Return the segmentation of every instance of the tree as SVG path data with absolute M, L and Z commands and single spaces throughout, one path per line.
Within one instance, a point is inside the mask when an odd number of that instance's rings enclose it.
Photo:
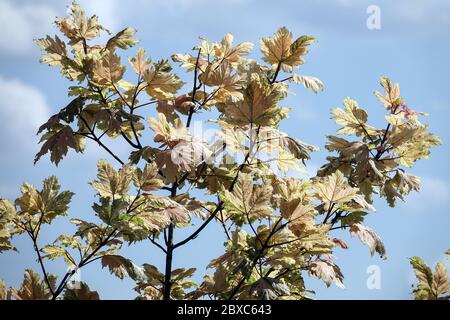
M 74 83 L 68 90 L 73 100 L 39 128 L 42 146 L 34 161 L 49 153 L 56 166 L 71 149 L 82 154 L 87 140 L 92 140 L 116 161 L 118 168 L 104 160 L 98 161 L 98 175 L 90 184 L 99 196 L 92 208 L 101 223 L 70 219 L 77 229 L 76 234 L 59 236 L 54 243 L 41 247 L 38 243 L 42 228 L 67 212 L 73 193 L 61 190 L 56 176 L 44 180 L 42 190 L 26 183 L 21 188 L 22 195 L 12 203 L 5 199 L 0 201 L 0 251 L 13 250 L 12 236 L 25 233 L 30 237 L 40 265 L 42 277 L 34 271 L 26 270 L 23 285 L 17 290 L 0 283 L 0 299 L 99 299 L 99 294 L 83 283 L 76 289 L 66 287 L 76 270 L 96 261 L 119 278 L 130 277 L 135 281 L 139 299 L 196 299 L 206 296 L 217 299 L 307 299 L 310 294 L 303 281 L 306 275 L 322 279 L 328 285 L 343 286 L 343 274 L 331 255 L 336 247 L 349 248 L 343 240 L 333 237 L 333 230 L 346 229 L 368 246 L 372 255 L 386 256 L 384 246 L 377 233 L 364 224 L 365 216 L 373 210 L 373 195 L 383 197 L 392 207 L 412 191 L 419 191 L 420 179 L 406 172 L 417 160 L 429 158 L 431 148 L 442 143 L 419 119 L 425 114 L 409 109 L 401 96 L 399 86 L 386 77 L 381 78 L 382 93 L 374 93 L 386 111 L 386 128 L 379 129 L 369 124 L 367 112 L 354 100 L 346 98 L 343 107 L 332 110 L 332 116 L 340 127 L 336 136 L 329 136 L 325 148 L 332 154 L 313 178 L 294 178 L 291 172 L 304 169 L 306 162 L 318 148 L 288 135 L 280 130 L 280 123 L 288 118 L 289 110 L 279 105 L 289 93 L 289 85 L 300 85 L 317 93 L 323 89 L 323 83 L 315 77 L 295 73 L 316 39 L 305 35 L 295 38 L 287 28 L 280 28 L 273 36 L 260 39 L 262 61 L 247 59 L 254 45 L 248 42 L 234 45 L 232 34 L 225 35 L 221 41 L 212 43 L 202 38 L 191 54 L 173 54 L 171 60 L 193 76 L 193 84 L 180 93 L 186 84 L 174 73 L 168 60 L 151 61 L 142 47 L 129 61 L 130 71 L 121 61 L 120 50 L 128 50 L 137 44 L 134 28 L 126 28 L 114 35 L 97 22 L 97 16 L 88 17 L 75 1 L 68 16 L 56 20 L 56 25 L 65 38 L 47 36 L 35 42 L 44 52 L 41 62 L 58 68 L 65 77 Z M 223 228 L 225 241 L 224 253 L 212 261 L 202 283 L 198 285 L 191 280 L 196 268 L 173 269 L 172 260 L 179 247 L 190 245 L 195 246 L 195 240 L 210 223 L 217 223 Z M 165 267 L 162 271 L 150 264 L 139 266 L 117 252 L 124 243 L 131 245 L 139 241 L 148 241 L 157 247 L 165 257 Z M 206 112 L 214 118 L 210 125 L 216 129 L 216 140 L 210 143 L 190 132 L 194 116 Z M 58 277 L 45 271 L 47 260 L 62 258 L 72 270 Z M 121 159 L 108 145 L 107 139 L 124 139 L 130 148 L 129 159 Z M 174 236 L 178 229 L 193 225 L 195 230 L 183 240 L 175 243 Z M 104 44 L 99 44 L 100 33 L 107 33 L 110 39 Z M 157 115 L 145 121 L 155 109 Z M 124 77 L 138 79 L 132 83 Z

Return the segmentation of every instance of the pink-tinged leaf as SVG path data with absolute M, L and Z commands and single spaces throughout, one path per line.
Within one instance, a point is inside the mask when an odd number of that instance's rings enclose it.
M 383 244 L 379 236 L 371 229 L 359 223 L 351 224 L 350 232 L 351 236 L 356 236 L 365 244 L 370 248 L 371 255 L 374 255 L 375 252 L 379 253 L 382 258 L 385 258 L 385 249 Z

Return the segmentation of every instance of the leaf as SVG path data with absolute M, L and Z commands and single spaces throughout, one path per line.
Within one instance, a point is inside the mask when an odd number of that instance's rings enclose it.
M 208 145 L 206 141 L 201 140 L 198 136 L 191 136 L 187 140 L 181 141 L 172 149 L 171 154 L 171 161 L 175 164 L 179 166 L 182 170 L 188 172 L 195 168 L 202 163 L 205 162 L 209 163 L 213 154 Z
M 163 181 L 156 177 L 158 176 L 158 169 L 156 163 L 147 163 L 145 166 L 143 171 L 138 168 L 134 171 L 133 178 L 134 185 L 144 191 L 150 191 L 157 190 L 161 189 L 164 185 Z
M 356 197 L 357 193 L 357 189 L 349 186 L 347 181 L 342 173 L 338 170 L 331 175 L 326 177 L 323 182 L 319 182 L 314 185 L 317 195 L 319 199 L 325 202 L 327 209 L 333 203 L 339 204 L 343 204 L 352 201 Z
M 191 268 L 187 269 L 183 268 L 179 268 L 179 269 L 172 270 L 171 274 L 171 278 L 175 281 L 178 281 L 183 280 L 183 279 L 192 277 L 196 270 L 196 268 Z
M 450 282 L 448 278 L 448 273 L 446 268 L 444 264 L 439 262 L 435 267 L 435 271 L 433 275 L 432 285 L 432 289 L 436 296 L 438 297 L 443 294 L 449 292 L 449 284 Z
M 0 279 L 0 301 L 5 300 L 11 300 L 11 294 L 10 290 L 6 288 L 6 286 L 3 280 Z
M 380 85 L 384 88 L 385 92 L 385 94 L 384 95 L 377 91 L 375 93 L 376 96 L 379 100 L 387 109 L 391 109 L 395 108 L 400 105 L 404 103 L 400 96 L 400 91 L 399 84 L 397 83 L 393 84 L 389 78 L 387 77 L 381 77 L 380 81 Z
M 343 127 L 337 131 L 338 134 L 342 134 L 351 135 L 356 134 L 357 136 L 366 135 L 367 133 L 372 136 L 378 133 L 376 129 L 366 124 L 367 120 L 367 113 L 363 109 L 359 107 L 358 102 L 349 98 L 344 99 L 344 105 L 345 109 L 336 108 L 332 110 L 332 117 L 335 119 L 336 123 Z
M 413 127 L 404 126 L 398 127 L 397 125 L 387 139 L 387 143 L 393 146 L 392 153 L 397 156 L 395 161 L 398 163 L 407 167 L 411 167 L 417 160 L 430 158 L 429 157 L 431 153 L 430 149 L 442 144 L 440 138 L 427 131 L 427 126 Z
M 226 211 L 232 215 L 239 215 L 233 218 L 235 218 L 242 223 L 243 219 L 247 217 L 254 219 L 260 219 L 271 216 L 273 210 L 270 205 L 270 201 L 272 193 L 272 187 L 269 185 L 262 185 L 254 184 L 250 175 L 241 173 L 234 187 L 232 192 L 225 190 L 221 193 L 221 197 L 224 202 Z M 243 218 L 238 216 L 243 214 Z
M 56 20 L 56 24 L 64 35 L 70 39 L 69 45 L 73 45 L 83 40 L 91 40 L 97 38 L 102 30 L 110 32 L 102 26 L 97 22 L 98 17 L 95 15 L 89 18 L 86 18 L 84 10 L 81 7 L 75 0 L 69 8 L 69 17 L 60 18 Z
M 285 148 L 290 151 L 290 153 L 298 159 L 302 160 L 304 164 L 304 160 L 309 160 L 310 158 L 310 153 L 313 152 L 319 151 L 319 148 L 315 146 L 306 143 L 294 138 L 287 136 L 283 136 L 283 135 L 279 137 L 280 146 L 284 148 Z
M 35 156 L 34 163 L 40 160 L 41 157 L 49 152 L 50 152 L 50 158 L 52 162 L 58 165 L 61 160 L 67 153 L 70 148 L 74 149 L 77 153 L 82 152 L 83 148 L 84 148 L 80 141 L 75 136 L 75 134 L 70 126 L 64 125 L 55 125 L 46 133 L 42 137 L 40 141 L 41 142 L 45 141 L 40 150 Z
M 138 75 L 143 76 L 146 71 L 147 71 L 149 67 L 148 66 L 151 62 L 151 60 L 146 58 L 145 57 L 145 49 L 141 48 L 140 48 L 134 58 L 130 58 L 129 61 L 132 66 L 134 70 Z
M 209 64 L 205 71 L 198 77 L 205 85 L 218 87 L 217 91 L 214 96 L 215 101 L 225 102 L 227 98 L 234 100 L 242 100 L 243 81 L 237 73 L 233 72 L 232 65 L 227 61 L 220 62 L 214 63 Z
M 240 43 L 236 47 L 232 47 L 233 35 L 229 34 L 225 35 L 220 44 L 214 44 L 214 53 L 218 61 L 222 62 L 226 61 L 234 65 L 238 64 L 244 55 L 248 55 L 252 48 L 253 48 L 253 44 L 249 42 Z
M 147 85 L 145 90 L 152 98 L 159 99 L 169 99 L 173 98 L 175 94 L 184 84 L 184 83 L 179 77 L 174 74 L 167 71 L 171 69 L 170 66 L 165 59 L 157 64 L 155 64 L 145 71 L 143 77 Z
M 136 281 L 141 280 L 145 277 L 143 269 L 138 267 L 132 263 L 132 261 L 121 256 L 117 255 L 104 255 L 101 259 L 102 268 L 108 267 L 110 272 L 122 280 L 126 275 Z
M 264 55 L 262 59 L 273 66 L 280 64 L 282 69 L 287 72 L 291 72 L 293 68 L 304 63 L 303 57 L 308 51 L 308 46 L 315 42 L 315 38 L 305 35 L 300 37 L 293 41 L 292 34 L 286 27 L 282 27 L 270 38 L 264 38 L 260 40 L 261 51 Z
M 42 252 L 46 254 L 46 255 L 41 258 L 46 258 L 52 260 L 56 259 L 60 257 L 63 257 L 65 262 L 71 267 L 76 267 L 77 265 L 76 261 L 73 258 L 68 251 L 61 247 L 56 245 L 47 245 L 41 249 Z
M 340 288 L 344 288 L 343 279 L 343 275 L 339 267 L 331 261 L 325 260 L 317 259 L 310 263 L 309 270 L 310 275 L 314 276 L 324 281 L 328 288 L 334 281 L 336 286 Z
M 427 299 L 431 298 L 432 294 L 433 276 L 433 272 L 420 257 L 415 256 L 415 257 L 410 258 L 410 262 L 415 272 L 416 277 L 419 281 L 419 291 L 420 292 L 416 292 L 416 299 L 420 296 L 424 297 L 423 296 L 425 290 Z
M 52 295 L 44 280 L 41 281 L 39 274 L 38 274 L 32 270 L 29 269 L 25 270 L 24 278 L 23 282 L 18 290 L 14 288 L 11 291 L 11 296 L 18 300 L 46 300 L 51 299 Z M 49 280 L 52 286 L 52 289 L 55 290 L 55 285 L 56 277 L 50 275 Z
M 94 61 L 93 74 L 93 81 L 100 86 L 105 87 L 114 87 L 115 83 L 122 79 L 126 69 L 126 67 L 121 65 L 120 57 L 111 50 L 107 50 L 102 58 Z
M 171 56 L 171 57 L 174 62 L 176 62 L 180 63 L 180 67 L 185 68 L 188 72 L 191 71 L 195 70 L 197 59 L 191 55 L 189 54 L 183 55 L 185 54 L 175 54 Z
M 36 188 L 28 183 L 24 183 L 21 190 L 22 195 L 16 199 L 16 205 L 18 205 L 23 213 L 34 214 L 39 214 L 43 215 L 42 223 L 51 223 L 53 219 L 59 216 L 67 214 L 68 206 L 74 193 L 67 191 L 60 192 L 60 185 L 55 175 L 43 180 L 43 187 L 41 191 L 36 190 Z
M 109 199 L 119 199 L 126 194 L 129 190 L 129 185 L 132 179 L 131 170 L 129 166 L 125 165 L 117 171 L 105 160 L 100 160 L 97 164 L 98 169 L 97 180 L 95 180 L 90 183 L 92 187 L 96 189 L 101 197 Z
M 304 237 L 308 231 L 309 232 L 314 229 L 315 223 L 314 219 L 315 217 L 315 212 L 313 207 L 308 205 L 302 205 L 300 202 L 290 215 L 284 213 L 283 217 L 289 220 L 289 225 L 288 226 L 291 231 L 298 237 Z
M 16 209 L 8 200 L 4 199 L 0 199 L 0 253 L 4 251 L 11 250 L 15 250 L 15 247 L 11 245 L 11 238 L 10 225 L 16 216 Z
M 81 282 L 77 285 L 81 286 L 79 288 L 67 289 L 65 290 L 64 295 L 64 300 L 100 300 L 99 295 L 97 291 L 91 291 L 89 287 L 86 283 L 82 282 Z
M 40 49 L 48 53 L 41 56 L 40 61 L 41 63 L 45 63 L 51 66 L 61 65 L 63 60 L 67 58 L 67 51 L 65 43 L 57 36 L 54 38 L 47 36 L 48 37 L 36 40 L 36 44 L 38 45 Z
M 294 74 L 291 79 L 291 81 L 304 86 L 306 88 L 311 89 L 316 94 L 319 90 L 323 90 L 324 86 L 324 85 L 321 80 L 315 77 L 311 76 L 304 76 L 296 74 Z
M 249 124 L 253 124 L 263 126 L 275 126 L 284 116 L 282 112 L 284 110 L 278 106 L 277 103 L 286 96 L 286 86 L 280 83 L 271 86 L 257 76 L 253 76 L 243 94 L 243 100 L 231 101 L 225 104 L 217 104 L 217 109 L 226 116 L 225 120 L 229 123 L 237 126 L 241 126 Z
M 370 252 L 373 257 L 375 252 L 379 253 L 381 258 L 385 258 L 385 249 L 383 244 L 381 240 L 377 234 L 371 229 L 359 223 L 355 223 L 350 226 L 350 232 L 351 236 L 356 236 L 365 244 L 370 248 Z
M 343 249 L 348 249 L 348 246 L 346 242 L 342 239 L 337 238 L 333 238 L 332 241 L 335 245 L 341 247 Z
M 115 49 L 113 48 L 118 47 L 122 49 L 126 49 L 133 46 L 138 43 L 138 41 L 134 36 L 136 32 L 136 30 L 132 28 L 128 27 L 119 32 L 113 37 L 108 40 L 106 44 L 106 48 L 110 50 Z
M 173 147 L 181 140 L 186 138 L 188 135 L 187 129 L 183 127 L 179 119 L 175 119 L 174 124 L 168 123 L 166 116 L 162 113 L 158 113 L 158 118 L 149 118 L 149 124 L 150 128 L 155 132 L 154 141 L 157 142 L 161 142 L 166 145 Z

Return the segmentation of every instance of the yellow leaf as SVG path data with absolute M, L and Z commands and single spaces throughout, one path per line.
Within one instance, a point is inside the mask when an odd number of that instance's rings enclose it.
M 252 48 L 253 48 L 253 44 L 249 42 L 240 43 L 236 47 L 232 47 L 233 35 L 227 33 L 222 40 L 220 44 L 214 44 L 214 50 L 217 60 L 221 62 L 226 61 L 234 65 L 238 64 L 244 55 L 248 55 Z
M 357 194 L 357 189 L 349 186 L 347 181 L 344 176 L 340 171 L 337 171 L 331 175 L 327 177 L 321 182 L 316 183 L 314 186 L 318 197 L 329 207 L 332 203 L 341 204 L 352 201 Z
M 281 27 L 271 38 L 264 38 L 260 40 L 261 50 L 264 55 L 263 60 L 265 61 L 273 66 L 281 65 L 282 71 L 291 72 L 293 68 L 304 63 L 302 56 L 308 52 L 308 46 L 315 42 L 315 38 L 308 36 L 302 36 L 294 41 L 292 37 L 292 33 L 285 27 Z
M 177 76 L 171 73 L 158 70 L 155 66 L 153 66 L 144 72 L 144 79 L 147 84 L 146 91 L 152 98 L 159 99 L 167 99 L 174 98 L 176 92 L 183 86 L 184 82 Z
M 90 183 L 92 187 L 96 189 L 101 197 L 105 198 L 114 199 L 119 199 L 129 191 L 129 185 L 131 181 L 131 171 L 129 166 L 125 165 L 117 172 L 106 160 L 100 160 L 97 165 L 98 169 L 97 179 Z
M 145 49 L 141 48 L 140 48 L 134 58 L 130 58 L 129 61 L 132 66 L 134 70 L 138 75 L 143 76 L 146 71 L 148 70 L 148 66 L 151 62 L 150 59 L 145 58 Z

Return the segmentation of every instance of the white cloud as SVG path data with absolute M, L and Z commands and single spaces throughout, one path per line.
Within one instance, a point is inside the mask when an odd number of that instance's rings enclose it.
M 0 53 L 13 54 L 26 54 L 34 47 L 33 39 L 44 35 L 52 31 L 52 23 L 55 19 L 57 12 L 54 8 L 46 4 L 38 4 L 34 3 L 22 4 L 21 2 L 8 0 L 2 0 L 0 3 L 0 28 L 2 31 L 0 34 Z
M 412 193 L 406 200 L 405 206 L 409 209 L 413 211 L 426 213 L 435 211 L 435 210 L 444 208 L 449 205 L 450 201 L 450 185 L 447 181 L 437 178 L 426 176 L 422 177 L 420 193 Z
M 17 154 L 24 150 L 28 150 L 32 146 L 37 144 L 36 132 L 39 126 L 47 120 L 50 114 L 50 109 L 47 104 L 43 93 L 34 87 L 24 83 L 19 80 L 3 78 L 0 74 L 0 117 L 2 121 L 0 128 L 0 134 L 2 138 L 0 141 L 0 146 L 3 151 L 10 150 Z

